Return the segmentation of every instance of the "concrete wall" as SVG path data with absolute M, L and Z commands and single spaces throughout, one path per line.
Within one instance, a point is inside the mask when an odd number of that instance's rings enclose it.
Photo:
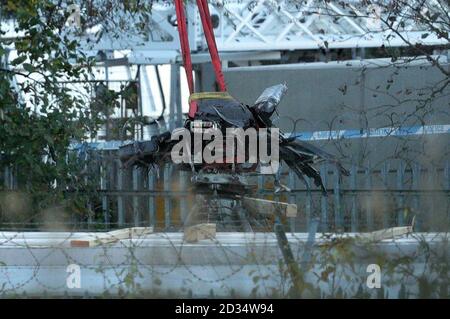
M 68 248 L 69 240 L 79 238 L 80 233 L 12 233 L 2 232 L 0 237 L 5 238 L 0 246 L 0 297 L 29 296 L 79 296 L 102 297 L 124 295 L 146 297 L 198 298 L 239 296 L 280 297 L 286 296 L 291 284 L 284 268 L 279 269 L 283 259 L 274 233 L 218 233 L 215 240 L 205 240 L 192 244 L 182 241 L 182 233 L 154 233 L 143 237 L 90 248 Z M 330 240 L 317 233 L 316 244 L 311 251 L 313 264 L 305 263 L 305 247 L 308 235 L 304 233 L 287 233 L 295 260 L 299 263 L 306 282 L 310 283 L 310 288 L 304 291 L 304 297 L 334 297 L 338 289 L 345 293 L 347 297 L 380 297 L 379 292 L 386 298 L 401 297 L 400 290 L 402 284 L 411 298 L 421 297 L 419 279 L 434 281 L 432 297 L 436 298 L 436 288 L 441 281 L 447 282 L 447 278 L 437 271 L 442 270 L 449 257 L 448 235 L 442 234 L 426 234 L 416 233 L 410 237 L 364 245 L 363 242 L 337 244 L 338 239 Z M 384 290 L 367 288 L 366 284 L 368 264 L 381 263 L 381 283 Z M 67 267 L 74 264 L 79 266 L 80 287 L 68 285 L 70 274 Z M 425 246 L 432 251 L 432 259 L 425 260 Z M 95 236 L 92 232 L 83 236 Z M 325 270 L 329 274 L 324 277 Z
M 367 60 L 363 62 L 356 61 L 346 62 L 297 64 L 251 67 L 229 68 L 225 72 L 229 92 L 240 101 L 251 105 L 266 87 L 286 81 L 289 89 L 279 108 L 280 118 L 278 125 L 285 131 L 312 131 L 350 129 L 360 129 L 417 125 L 450 124 L 449 86 L 431 101 L 425 100 L 430 97 L 430 90 L 445 78 L 438 69 L 423 63 L 413 63 L 399 67 L 388 66 L 390 61 L 380 60 Z M 417 160 L 426 165 L 432 161 L 440 164 L 450 158 L 450 138 L 448 134 L 401 138 L 388 137 L 384 138 L 359 139 L 318 143 L 344 159 L 366 165 L 368 160 L 374 164 L 382 162 L 385 158 L 400 157 Z M 212 87 L 206 83 L 202 86 L 206 88 Z

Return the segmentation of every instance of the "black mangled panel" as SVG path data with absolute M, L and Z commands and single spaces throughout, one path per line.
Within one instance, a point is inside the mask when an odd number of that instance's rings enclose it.
M 253 115 L 246 106 L 233 99 L 202 99 L 197 101 L 198 109 L 196 114 L 194 120 L 199 120 L 212 121 L 218 123 L 222 127 L 230 127 L 247 128 L 253 126 L 254 122 Z

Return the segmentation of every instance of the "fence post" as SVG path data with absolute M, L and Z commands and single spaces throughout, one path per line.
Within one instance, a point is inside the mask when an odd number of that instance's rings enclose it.
M 296 177 L 294 172 L 292 171 L 288 171 L 289 185 L 290 190 L 292 190 L 296 188 Z M 295 232 L 295 225 L 296 219 L 295 217 L 291 217 L 289 218 L 290 230 L 291 232 Z M 293 203 L 297 204 L 297 199 L 296 194 L 291 191 L 289 197 L 289 203 Z
M 121 163 L 119 159 L 117 162 L 117 188 L 118 194 L 117 198 L 118 216 L 118 225 L 119 227 L 123 227 L 125 223 L 124 204 L 124 200 L 122 195 L 121 195 L 123 188 L 123 168 L 121 167 Z
M 421 167 L 419 163 L 414 163 L 412 172 L 413 176 L 412 177 L 413 189 L 415 193 L 413 197 L 413 202 L 414 214 L 417 214 L 419 211 L 419 194 L 418 196 L 420 178 L 421 172 Z M 419 219 L 420 216 L 416 216 L 415 222 L 415 229 L 418 230 L 420 222 Z
M 9 168 L 8 172 L 9 186 L 10 190 L 14 190 L 15 189 L 14 172 L 14 165 L 11 165 Z
M 388 192 L 387 192 L 389 188 L 389 179 L 388 179 L 390 167 L 389 163 L 386 162 L 385 161 L 381 170 L 382 180 L 384 185 L 384 189 L 386 192 L 382 195 L 383 201 L 383 228 L 386 228 L 390 226 L 391 222 L 390 216 L 391 212 L 389 210 Z
M 403 161 L 400 161 L 400 162 L 397 169 L 397 191 L 399 192 L 398 197 L 398 201 L 399 205 L 398 209 L 397 218 L 398 226 L 403 226 L 404 224 L 404 218 L 403 214 L 404 210 L 404 195 L 402 191 L 403 189 L 405 165 Z
M 365 171 L 366 177 L 366 190 L 367 192 L 365 197 L 366 199 L 366 226 L 368 230 L 373 230 L 374 225 L 374 221 L 372 207 L 372 197 L 371 192 L 373 184 L 372 183 L 372 171 L 370 161 L 368 161 L 366 172 Z
M 358 220 L 357 203 L 356 182 L 357 175 L 358 171 L 356 166 L 353 162 L 351 169 L 350 183 L 350 187 L 352 192 L 352 196 L 351 223 L 351 232 L 357 232 L 358 228 Z
M 87 209 L 88 213 L 87 220 L 87 228 L 90 229 L 92 225 L 93 221 L 92 217 L 92 205 L 91 201 L 90 194 L 88 194 Z M 89 183 L 88 175 L 86 174 L 84 177 L 84 186 L 87 187 Z M 84 169 L 87 173 L 88 171 L 88 166 L 86 162 L 86 159 L 84 159 L 85 162 Z
M 187 197 L 188 196 L 184 194 L 180 196 L 180 219 L 181 225 L 183 225 L 188 213 Z M 187 184 L 187 172 L 180 169 L 179 174 L 179 191 L 184 193 L 186 192 Z
M 102 158 L 100 166 L 100 187 L 102 191 L 103 192 L 107 191 L 107 173 L 108 171 L 106 161 L 104 156 L 102 156 Z M 102 210 L 106 229 L 109 229 L 109 223 L 110 223 L 108 207 L 108 198 L 106 194 L 102 195 Z
M 171 170 L 172 166 L 168 164 L 166 164 L 164 168 L 164 201 L 165 223 L 165 228 L 166 230 L 170 228 L 171 224 L 171 213 L 172 211 L 171 198 L 169 195 L 169 193 L 171 189 L 170 178 Z
M 14 166 L 12 165 L 10 165 L 5 167 L 5 185 L 6 189 L 10 190 L 14 190 L 16 187 L 14 172 Z
M 18 166 L 15 164 L 12 171 L 11 178 L 12 176 L 12 181 L 13 189 L 17 190 L 19 188 L 18 181 Z
M 261 195 L 263 194 L 264 184 L 264 176 L 263 174 L 259 174 L 257 178 L 258 191 Z
M 435 201 L 436 197 L 436 192 L 435 194 L 434 189 L 437 189 L 436 185 L 437 179 L 437 168 L 436 166 L 431 164 L 429 167 L 428 183 L 428 187 L 430 191 L 428 197 L 430 204 L 429 210 L 430 214 L 436 214 L 435 213 L 436 205 Z M 420 223 L 416 223 L 416 229 L 419 231 L 423 220 L 420 217 L 420 213 L 419 216 L 415 219 Z M 434 219 L 432 215 L 428 218 L 430 219 Z M 438 215 L 433 215 L 436 216 Z
M 155 192 L 154 194 L 156 180 L 155 175 L 159 175 L 158 174 L 159 167 L 155 167 L 153 168 L 148 170 L 148 183 L 149 197 L 148 202 L 149 212 L 148 210 L 149 216 L 149 225 L 155 227 L 156 227 L 156 207 Z
M 343 225 L 341 201 L 340 184 L 341 180 L 340 171 L 336 164 L 334 167 L 334 194 L 335 226 L 337 230 L 338 230 L 342 229 Z
M 327 198 L 328 197 L 323 194 L 321 194 L 321 219 L 322 231 L 324 232 L 328 231 L 328 205 Z M 327 164 L 322 164 L 320 169 L 320 173 L 323 183 L 324 187 L 327 188 L 328 173 L 328 169 Z
M 138 197 L 137 193 L 139 190 L 139 182 L 141 170 L 139 167 L 134 167 L 132 173 L 132 182 L 133 190 L 135 193 L 132 200 L 133 216 L 133 220 L 135 228 L 136 227 L 140 226 L 140 221 L 139 200 L 139 195 Z
M 304 179 L 305 185 L 307 189 L 306 190 L 306 200 L 305 204 L 306 216 L 306 226 L 307 230 L 309 229 L 311 221 L 312 216 L 312 199 L 311 184 L 309 179 L 305 178 Z
M 12 188 L 10 184 L 10 171 L 8 166 L 5 166 L 4 169 L 4 183 L 5 189 L 10 190 Z
M 447 160 L 445 165 L 444 172 L 445 181 L 443 186 L 444 190 L 450 190 L 450 161 L 448 160 Z M 450 219 L 450 211 L 448 208 L 447 211 L 447 218 Z M 450 193 L 447 197 L 447 201 L 450 195 Z
M 450 190 L 450 161 L 448 160 L 447 159 L 444 171 L 445 180 L 444 183 L 444 189 Z

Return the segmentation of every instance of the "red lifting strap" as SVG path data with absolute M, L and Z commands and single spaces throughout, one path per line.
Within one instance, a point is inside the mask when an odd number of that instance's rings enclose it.
M 220 91 L 226 91 L 226 87 L 221 67 L 221 63 L 217 48 L 209 10 L 207 0 L 197 0 L 197 2 L 206 40 L 210 54 L 216 78 Z M 187 27 L 184 4 L 183 5 L 183 0 L 175 0 L 175 4 L 177 19 L 178 31 L 179 33 L 182 56 L 187 78 L 189 90 L 191 94 L 194 92 L 194 86 L 192 72 L 192 64 L 187 31 Z M 189 114 L 191 118 L 195 115 L 197 108 L 195 102 L 190 105 Z
M 187 32 L 187 27 L 184 7 L 183 0 L 175 0 L 175 4 L 177 19 L 177 24 L 180 40 L 183 62 L 185 68 L 188 84 L 189 90 L 191 94 L 194 92 L 194 86 L 192 72 L 192 64 L 189 44 Z
M 220 57 L 219 57 L 211 20 L 210 14 L 207 2 L 207 0 L 197 0 L 197 5 L 198 5 L 203 27 L 210 54 L 216 77 L 217 82 L 219 86 L 219 90 L 223 92 L 227 91 L 222 71 Z

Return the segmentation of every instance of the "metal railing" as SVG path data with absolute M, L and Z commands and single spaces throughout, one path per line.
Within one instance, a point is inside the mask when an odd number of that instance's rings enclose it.
M 255 196 L 268 199 L 273 199 L 298 204 L 298 217 L 288 219 L 290 230 L 297 232 L 306 231 L 311 217 L 320 218 L 321 224 L 320 230 L 326 232 L 365 231 L 394 226 L 409 224 L 415 215 L 417 231 L 441 231 L 450 229 L 450 165 L 448 160 L 440 166 L 431 166 L 425 167 L 401 160 L 390 160 L 376 167 L 352 165 L 348 168 L 351 176 L 342 176 L 333 165 L 323 164 L 319 167 L 322 178 L 327 189 L 326 195 L 309 181 L 303 182 L 286 167 L 282 167 L 281 182 L 290 188 L 291 192 L 274 195 L 273 176 L 252 174 L 248 176 L 250 183 L 255 185 Z M 196 193 L 190 182 L 190 173 L 177 170 L 173 164 L 150 170 L 139 168 L 123 168 L 114 151 L 101 151 L 101 156 L 94 164 L 90 163 L 88 178 L 98 184 L 97 191 L 91 195 L 84 213 L 71 216 L 65 221 L 71 229 L 107 229 L 131 226 L 153 225 L 157 229 L 167 231 L 178 231 L 196 200 Z M 3 192 L 21 189 L 14 177 L 14 169 L 10 167 L 1 169 L 0 180 L 3 184 Z M 39 223 L 20 224 L 12 222 L 4 222 L 0 221 L 0 228 L 39 228 Z

